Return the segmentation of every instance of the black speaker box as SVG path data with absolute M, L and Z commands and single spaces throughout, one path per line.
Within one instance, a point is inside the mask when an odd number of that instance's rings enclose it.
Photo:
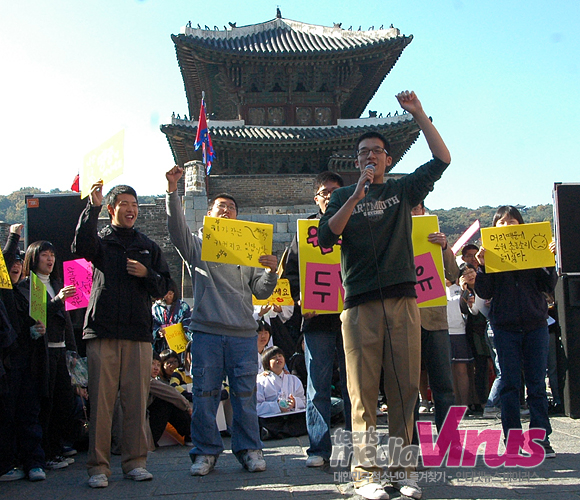
M 564 392 L 564 403 L 566 414 L 573 418 L 580 418 L 580 276 L 570 276 L 564 275 L 559 278 L 556 288 L 556 299 L 558 306 L 558 319 L 561 330 L 562 340 L 568 361 L 568 368 Z
M 556 232 L 557 252 L 556 257 L 560 274 L 580 273 L 580 183 L 555 183 L 553 192 L 555 221 L 554 222 Z
M 81 213 L 87 205 L 87 198 L 81 200 L 80 194 L 62 193 L 64 194 L 32 195 L 26 195 L 25 199 L 26 205 L 25 240 L 26 247 L 33 242 L 40 240 L 50 241 L 56 249 L 56 257 L 58 268 L 58 275 L 62 277 L 62 262 L 78 258 L 71 253 L 71 245 L 74 238 L 75 230 Z

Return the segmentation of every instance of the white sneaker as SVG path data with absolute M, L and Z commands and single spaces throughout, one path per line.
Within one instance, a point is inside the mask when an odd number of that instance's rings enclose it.
M 376 483 L 372 482 L 374 483 L 369 483 L 359 488 L 355 488 L 355 493 L 364 498 L 370 500 L 389 500 L 389 496 L 380 483 Z
M 306 467 L 320 467 L 324 465 L 325 461 L 323 457 L 315 455 L 312 455 L 307 457 L 306 464 L 305 462 Z
M 501 416 L 501 409 L 496 407 L 487 407 L 487 405 L 484 409 L 483 413 L 482 418 L 487 419 L 493 419 L 500 418 Z
M 136 481 L 144 481 L 153 479 L 153 475 L 144 468 L 139 467 L 132 470 L 125 474 L 124 475 L 124 479 L 130 479 Z
M 251 472 L 261 472 L 266 470 L 266 463 L 263 457 L 262 450 L 247 450 L 240 456 L 240 461 L 245 469 Z
M 8 482 L 22 479 L 26 477 L 26 476 L 25 472 L 21 469 L 18 468 L 14 468 L 9 471 L 0 477 L 0 482 Z
M 397 482 L 393 483 L 393 487 L 399 491 L 403 495 L 407 497 L 413 498 L 418 500 L 422 498 L 422 490 L 418 485 L 416 481 L 409 479 L 405 479 Z
M 29 471 L 28 476 L 29 480 L 33 482 L 45 480 L 46 479 L 46 475 L 43 469 L 41 468 L 33 468 Z
M 91 488 L 103 488 L 108 486 L 108 479 L 106 475 L 104 474 L 97 474 L 90 477 L 88 483 Z
M 214 469 L 216 461 L 216 456 L 212 455 L 196 455 L 195 459 L 190 469 L 191 476 L 205 476 Z

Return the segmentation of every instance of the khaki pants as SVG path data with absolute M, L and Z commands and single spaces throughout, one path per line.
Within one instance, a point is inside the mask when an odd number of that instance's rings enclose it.
M 384 368 L 385 391 L 388 400 L 389 438 L 403 438 L 402 446 L 408 446 L 412 440 L 414 420 L 413 415 L 418 393 L 420 372 L 421 340 L 420 317 L 415 298 L 403 297 L 384 300 L 388 329 L 385 324 L 382 304 L 379 299 L 343 311 L 341 315 L 347 374 L 348 390 L 352 406 L 352 433 L 365 434 L 369 447 L 365 443 L 355 444 L 357 434 L 353 434 L 353 452 L 352 471 L 355 478 L 355 486 L 359 487 L 376 479 L 383 470 L 375 462 L 376 447 L 373 443 L 372 432 L 366 432 L 376 428 L 376 413 L 381 367 Z M 407 476 L 415 469 L 391 464 L 389 468 L 390 475 L 405 472 Z
M 149 391 L 152 359 L 152 347 L 150 343 L 116 339 L 92 339 L 87 342 L 90 408 L 89 449 L 87 465 L 89 476 L 101 474 L 111 475 L 110 462 L 112 422 L 116 398 L 119 393 L 123 414 L 121 452 L 123 473 L 127 473 L 135 468 L 146 466 L 148 447 L 146 428 L 146 410 Z

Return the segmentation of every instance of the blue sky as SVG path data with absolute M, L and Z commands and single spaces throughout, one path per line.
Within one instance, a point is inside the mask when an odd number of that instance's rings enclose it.
M 230 21 L 242 26 L 274 19 L 277 5 L 285 18 L 328 26 L 341 21 L 344 28 L 394 25 L 404 34 L 415 36 L 368 107 L 385 114 L 399 109 L 394 95 L 402 89 L 414 89 L 448 145 L 454 161 L 425 202 L 431 208 L 509 204 L 535 205 L 549 203 L 554 182 L 580 182 L 578 171 L 580 116 L 580 1 L 564 0 L 559 2 L 495 0 L 485 2 L 437 0 L 373 1 L 365 2 L 295 0 L 287 3 L 217 1 L 206 3 L 177 0 L 55 0 L 49 3 L 37 0 L 0 1 L 0 59 L 2 63 L 0 140 L 1 194 L 7 194 L 24 186 L 68 189 L 86 154 L 125 127 L 125 173 L 117 181 L 134 185 L 140 195 L 164 193 L 164 172 L 172 166 L 171 151 L 158 125 L 169 122 L 172 112 L 187 114 L 186 97 L 170 34 L 177 34 L 186 23 L 223 27 Z M 422 136 L 394 170 L 409 173 L 430 157 Z

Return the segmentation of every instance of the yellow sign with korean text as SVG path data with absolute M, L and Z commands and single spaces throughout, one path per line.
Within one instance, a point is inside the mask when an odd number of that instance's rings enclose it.
M 413 216 L 412 238 L 415 263 L 417 284 L 415 285 L 418 307 L 423 308 L 441 306 L 447 305 L 446 290 L 444 278 L 444 269 L 442 251 L 441 246 L 428 241 L 428 234 L 439 231 L 438 217 L 434 215 L 426 215 L 422 216 Z
M 176 324 L 167 326 L 164 327 L 165 337 L 170 348 L 171 349 L 178 353 L 185 351 L 188 341 L 185 335 L 184 329 L 181 323 Z
M 98 147 L 85 155 L 80 176 L 81 199 L 89 195 L 91 187 L 94 183 L 102 179 L 104 184 L 106 184 L 123 173 L 124 163 L 124 129 Z
M 319 314 L 334 314 L 342 312 L 344 301 L 344 291 L 341 274 L 341 253 L 340 248 L 341 240 L 331 248 L 322 248 L 318 242 L 318 229 L 319 219 L 306 219 L 297 221 L 299 254 L 299 265 L 301 300 L 301 308 L 303 313 L 312 312 Z
M 201 259 L 206 261 L 263 268 L 258 260 L 261 255 L 272 255 L 273 225 L 239 220 L 204 216 L 202 252 Z
M 0 252 L 0 288 L 12 289 L 12 284 L 9 273 L 5 261 L 4 257 Z
M 552 237 L 550 222 L 542 222 L 518 225 L 486 228 L 481 229 L 482 245 L 485 249 L 485 273 L 490 273 L 547 267 L 553 267 L 555 263 L 555 258 L 549 248 Z
M 271 296 L 264 300 L 260 300 L 253 296 L 252 297 L 253 301 L 253 305 L 269 305 L 288 306 L 295 305 L 291 295 L 290 282 L 286 279 L 279 279 L 275 288 Z

